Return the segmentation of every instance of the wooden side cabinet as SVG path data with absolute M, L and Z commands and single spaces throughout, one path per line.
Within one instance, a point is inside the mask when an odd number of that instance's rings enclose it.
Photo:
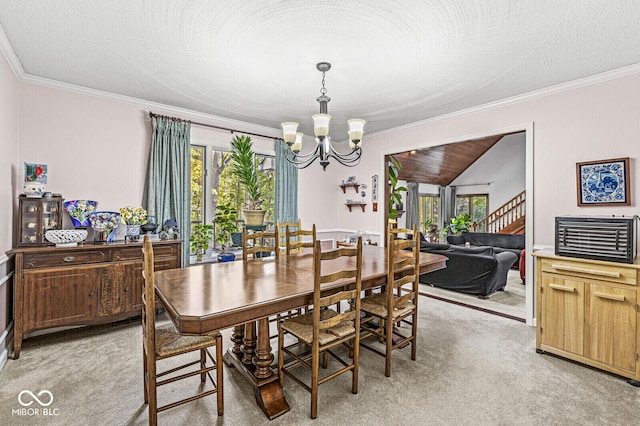
M 139 315 L 141 311 L 143 276 L 142 242 L 118 242 L 109 244 L 85 244 L 69 248 L 43 247 L 19 247 L 14 250 L 16 262 L 15 274 L 14 359 L 19 358 L 23 340 L 36 331 L 56 327 L 107 323 Z M 181 241 L 177 240 L 154 241 L 155 270 L 181 268 Z
M 548 352 L 590 365 L 631 379 L 630 383 L 640 387 L 640 364 L 638 357 L 640 350 L 640 314 L 638 304 L 639 263 L 629 264 L 563 257 L 548 253 L 538 252 L 534 254 L 536 261 L 536 291 L 538 295 L 536 346 L 538 352 Z

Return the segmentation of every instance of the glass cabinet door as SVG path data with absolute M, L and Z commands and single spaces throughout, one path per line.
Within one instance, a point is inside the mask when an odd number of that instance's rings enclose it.
M 19 225 L 18 246 L 41 245 L 47 245 L 51 244 L 45 238 L 46 231 L 52 229 L 61 229 L 62 221 L 61 211 L 62 207 L 62 197 L 31 198 L 21 195 L 19 199 Z
M 25 199 L 21 201 L 20 216 L 22 220 L 20 239 L 19 243 L 26 244 L 36 244 L 39 242 L 38 237 L 40 226 L 39 219 L 40 221 L 40 199 Z

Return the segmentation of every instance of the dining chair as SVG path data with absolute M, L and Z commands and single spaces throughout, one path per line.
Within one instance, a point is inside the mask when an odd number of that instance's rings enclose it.
M 281 386 L 286 375 L 311 393 L 311 418 L 317 418 L 318 398 L 318 386 L 346 372 L 352 372 L 352 394 L 358 393 L 358 375 L 360 324 L 360 301 L 362 258 L 362 241 L 360 237 L 356 248 L 342 248 L 322 253 L 320 241 L 316 241 L 313 254 L 314 274 L 313 311 L 278 322 L 278 369 Z M 320 358 L 322 357 L 323 371 L 328 368 L 329 355 L 340 363 L 340 367 L 320 377 Z M 346 299 L 350 304 L 350 309 L 342 314 L 328 307 Z M 346 354 L 336 351 L 338 345 L 344 345 L 348 350 Z M 285 346 L 285 335 L 292 335 L 292 342 Z M 301 372 L 310 370 L 310 381 L 307 373 L 303 379 Z M 335 290 L 328 294 L 326 286 L 330 286 Z
M 316 227 L 314 223 L 311 230 L 305 230 L 298 226 L 297 229 L 293 229 L 286 225 L 286 237 L 285 241 L 286 245 L 286 255 L 289 255 L 295 252 L 301 253 L 303 248 L 314 248 L 317 239 L 316 236 Z M 306 236 L 310 236 L 312 240 L 302 240 Z
M 279 246 L 281 253 L 286 253 L 286 249 L 287 241 L 285 238 L 286 232 L 286 228 L 288 227 L 292 230 L 297 230 L 301 228 L 301 221 L 299 218 L 297 222 L 284 222 L 276 221 L 276 227 L 278 230 L 280 238 L 279 239 Z
M 401 348 L 411 345 L 411 359 L 416 360 L 416 347 L 418 312 L 418 289 L 420 242 L 415 224 L 412 230 L 404 228 L 394 229 L 388 229 L 387 254 L 387 279 L 382 292 L 369 295 L 363 298 L 361 302 L 361 308 L 365 315 L 361 323 L 362 332 L 361 339 L 362 346 L 376 353 L 385 357 L 385 376 L 389 377 L 391 371 L 392 351 Z M 372 336 L 376 337 L 386 346 L 383 351 L 363 340 Z M 410 335 L 405 329 L 403 334 L 400 330 L 400 324 L 410 324 Z M 398 234 L 405 234 L 413 239 L 405 239 L 397 238 Z
M 243 261 L 247 261 L 250 254 L 252 258 L 262 258 L 271 256 L 271 252 L 275 252 L 275 258 L 278 259 L 280 252 L 278 244 L 279 234 L 277 226 L 274 231 L 254 231 L 250 233 L 247 231 L 246 227 L 243 227 L 242 234 Z
M 156 425 L 158 413 L 212 394 L 217 394 L 217 416 L 222 416 L 224 411 L 223 386 L 222 342 L 220 333 L 200 336 L 189 336 L 181 335 L 171 323 L 166 325 L 156 326 L 155 321 L 156 304 L 154 282 L 154 269 L 153 246 L 148 235 L 144 235 L 143 258 L 144 263 L 143 274 L 142 313 L 144 402 L 148 404 L 149 420 L 149 425 Z M 162 406 L 158 406 L 157 393 L 157 387 L 192 377 L 199 375 L 201 382 L 206 382 L 207 376 L 213 388 L 205 391 L 201 390 L 207 385 L 201 385 L 197 394 Z M 199 359 L 158 372 L 158 361 L 192 352 L 199 352 Z M 215 358 L 209 350 L 215 346 Z M 214 379 L 211 373 L 214 369 L 217 377 Z

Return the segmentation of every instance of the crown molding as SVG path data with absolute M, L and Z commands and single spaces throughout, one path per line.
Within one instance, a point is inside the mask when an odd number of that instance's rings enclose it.
M 24 70 L 9 41 L 3 28 L 0 23 L 0 48 L 10 67 L 19 81 L 22 81 L 25 75 Z
M 640 63 L 639 63 L 574 80 L 566 82 L 518 95 L 506 98 L 469 108 L 414 122 L 404 125 L 369 134 L 369 137 L 386 135 L 400 131 L 414 128 L 440 121 L 447 120 L 469 114 L 482 112 L 544 97 L 554 95 L 573 90 L 605 82 L 640 73 Z
M 196 121 L 203 121 L 209 124 L 225 127 L 240 128 L 245 131 L 265 134 L 267 136 L 277 137 L 281 135 L 281 130 L 268 127 L 252 123 L 218 116 L 160 103 L 113 93 L 49 79 L 27 75 L 21 81 L 25 83 L 69 92 L 127 104 L 137 106 L 143 109 L 153 110 L 154 113 L 162 113 L 162 115 L 169 115 L 174 114 L 180 116 L 180 118 Z
M 238 120 L 231 119 L 155 102 L 85 87 L 40 77 L 30 75 L 25 72 L 10 43 L 1 25 L 0 26 L 0 48 L 16 77 L 20 82 L 69 92 L 137 106 L 144 109 L 154 110 L 154 112 L 161 112 L 165 115 L 174 114 L 193 121 L 201 120 L 207 123 L 225 127 L 240 128 L 245 131 L 264 134 L 268 136 L 277 137 L 281 135 L 281 130 Z

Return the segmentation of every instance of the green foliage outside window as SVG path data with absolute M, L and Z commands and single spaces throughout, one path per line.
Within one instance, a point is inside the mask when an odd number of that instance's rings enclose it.
M 191 150 L 191 221 L 193 234 L 195 225 L 205 222 L 205 217 L 209 217 L 211 221 L 215 221 L 218 206 L 227 205 L 235 211 L 235 220 L 241 220 L 240 213 L 247 197 L 245 191 L 239 183 L 237 178 L 232 172 L 230 164 L 231 158 L 229 151 L 213 150 L 207 174 L 205 177 L 206 162 L 205 157 L 205 147 L 192 145 Z M 262 207 L 266 212 L 265 221 L 274 221 L 274 213 L 275 171 L 273 164 L 273 157 L 265 156 L 257 154 L 255 158 L 260 191 L 265 194 L 264 201 Z M 205 188 L 211 188 L 211 205 L 205 205 Z

